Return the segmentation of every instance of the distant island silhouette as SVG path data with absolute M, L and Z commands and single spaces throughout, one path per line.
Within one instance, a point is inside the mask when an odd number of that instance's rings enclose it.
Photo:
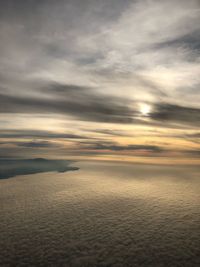
M 60 172 L 74 171 L 80 169 L 77 167 L 71 166 L 69 165 L 73 162 L 69 160 L 51 160 L 43 158 L 36 158 L 32 159 L 0 159 L 0 179 L 5 179 L 13 177 L 20 175 L 24 175 L 40 173 L 47 172 L 55 171 Z

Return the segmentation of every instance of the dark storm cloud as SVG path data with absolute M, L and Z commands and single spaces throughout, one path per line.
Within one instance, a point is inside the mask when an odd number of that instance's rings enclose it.
M 150 117 L 154 120 L 166 122 L 173 122 L 182 124 L 186 124 L 199 127 L 200 123 L 200 109 L 198 108 L 194 108 L 176 105 L 172 104 L 164 103 L 159 103 L 161 104 L 156 104 L 153 111 L 150 115 Z
M 83 120 L 88 120 L 100 122 L 130 123 L 133 121 L 132 117 L 134 113 L 133 109 L 128 107 L 129 102 L 128 100 L 113 96 L 108 96 L 97 93 L 96 91 L 88 88 L 69 85 L 51 84 L 47 90 L 49 98 L 43 96 L 39 98 L 26 96 L 15 96 L 0 94 L 0 112 L 3 113 L 58 113 L 65 114 L 73 116 Z

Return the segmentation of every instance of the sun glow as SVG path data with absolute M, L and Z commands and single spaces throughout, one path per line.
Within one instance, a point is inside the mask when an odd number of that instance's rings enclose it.
M 140 111 L 143 116 L 147 116 L 151 111 L 151 106 L 147 104 L 141 104 L 140 107 Z

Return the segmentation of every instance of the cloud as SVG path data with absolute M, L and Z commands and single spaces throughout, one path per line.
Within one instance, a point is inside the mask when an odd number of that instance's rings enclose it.
M 200 138 L 200 132 L 194 132 L 196 133 L 187 134 L 186 137 L 190 137 L 189 138 L 191 137 L 192 138 Z
M 79 163 L 80 170 L 75 172 L 39 174 L 27 177 L 25 176 L 7 180 L 1 180 L 0 195 L 2 203 L 0 211 L 1 218 L 0 222 L 1 236 L 0 242 L 1 246 L 0 260 L 1 266 L 70 266 L 75 267 L 88 266 L 108 266 L 112 267 L 137 266 L 179 266 L 186 267 L 199 265 L 199 168 L 183 166 L 164 166 L 97 162 L 87 163 Z
M 38 140 L 26 141 L 22 141 L 23 139 L 21 136 L 19 140 L 18 138 L 18 141 L 6 141 L 0 142 L 0 145 L 13 146 L 13 145 L 18 147 L 31 148 L 52 148 L 61 147 L 61 144 L 55 143 L 56 142 L 51 142 L 44 140 Z
M 123 136 L 121 137 L 125 136 L 123 137 L 128 136 L 132 136 L 134 135 L 130 135 L 128 132 L 119 130 L 103 129 L 99 129 L 95 130 L 94 128 L 94 130 L 82 129 L 87 132 L 91 132 L 99 134 L 114 136 Z
M 90 137 L 75 134 L 67 133 L 54 132 L 50 131 L 32 130 L 21 130 L 15 129 L 13 130 L 0 130 L 0 138 L 37 138 L 56 139 L 87 139 Z M 90 138 L 92 138 L 91 136 Z
M 43 97 L 38 98 L 34 97 L 21 96 L 21 97 L 2 94 L 0 96 L 1 101 L 0 112 L 5 113 L 57 113 L 69 115 L 76 117 L 83 120 L 87 120 L 103 122 L 120 123 L 131 123 L 133 119 L 132 118 L 135 111 L 128 106 L 129 101 L 125 98 L 122 98 L 100 94 L 92 90 L 92 89 L 79 86 L 56 84 L 50 84 L 48 88 L 43 92 L 48 91 L 49 97 Z
M 181 136 L 179 137 L 189 141 L 194 143 L 196 144 L 200 144 L 200 132 L 196 132 L 192 133 L 184 134 Z
M 194 157 L 198 157 L 199 159 L 200 153 L 200 149 L 196 149 L 198 150 L 194 149 L 192 150 L 185 150 L 183 151 L 184 153 Z
M 117 129 L 120 123 L 135 127 L 136 136 L 145 129 L 154 127 L 155 131 L 159 128 L 173 130 L 187 130 L 191 127 L 195 128 L 199 127 L 199 106 L 200 98 L 198 92 L 200 82 L 199 51 L 199 1 L 174 0 L 165 1 L 97 0 L 51 1 L 53 0 L 31 1 L 22 0 L 18 3 L 10 0 L 0 2 L 0 55 L 1 59 L 0 74 L 0 123 L 2 130 L 16 128 L 15 133 L 0 133 L 1 138 L 21 138 L 38 139 L 45 141 L 49 139 L 85 139 L 79 128 L 87 128 L 92 131 L 87 131 L 87 139 L 93 139 L 95 131 L 108 136 L 121 139 L 126 137 L 117 130 L 112 133 L 103 129 L 107 127 Z M 138 108 L 141 103 L 147 103 L 152 106 L 152 113 L 144 118 L 140 113 Z M 62 128 L 61 116 L 66 125 L 62 133 L 40 133 L 41 128 L 45 130 Z M 25 133 L 27 125 L 27 120 L 38 133 Z M 164 143 L 165 133 L 159 140 Z M 110 123 L 117 124 L 114 128 Z M 71 130 L 68 134 L 68 125 Z
M 153 120 L 155 120 L 167 122 L 173 122 L 182 124 L 186 124 L 198 127 L 200 124 L 200 109 L 198 108 L 194 108 L 165 103 L 159 103 L 154 106 L 154 109 L 150 116 Z
M 161 147 L 152 145 L 136 145 L 138 144 L 132 145 L 119 145 L 112 143 L 109 144 L 109 142 L 100 142 L 96 143 L 91 143 L 91 145 L 87 147 L 90 149 L 99 150 L 103 150 L 120 151 L 141 151 L 158 152 L 162 152 L 163 150 Z M 87 145 L 87 142 L 86 143 Z
M 33 141 L 29 142 L 17 142 L 15 143 L 19 146 L 30 148 L 41 148 L 56 147 L 60 147 L 58 146 L 60 145 L 56 144 L 46 141 Z
M 160 49 L 168 47 L 181 48 L 188 49 L 188 51 L 190 51 L 195 54 L 198 55 L 200 48 L 200 32 L 199 30 L 195 30 L 195 31 L 187 33 L 187 34 L 181 36 L 175 37 L 170 40 L 164 42 L 160 42 L 160 43 L 154 45 L 154 48 Z

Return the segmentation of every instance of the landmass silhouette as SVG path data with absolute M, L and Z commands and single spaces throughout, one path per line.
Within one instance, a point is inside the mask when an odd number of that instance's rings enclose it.
M 67 160 L 53 160 L 41 158 L 36 158 L 32 159 L 0 159 L 0 179 L 5 179 L 13 177 L 20 175 L 24 175 L 40 173 L 47 172 L 55 171 L 60 172 L 72 171 L 79 170 L 79 168 L 74 166 L 70 166 L 70 164 L 74 162 L 73 161 Z

